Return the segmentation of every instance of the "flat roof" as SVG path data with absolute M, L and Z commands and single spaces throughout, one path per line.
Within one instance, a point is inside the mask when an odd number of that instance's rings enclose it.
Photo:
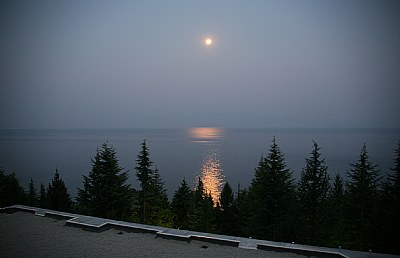
M 328 257 L 388 257 L 377 254 L 337 249 L 308 246 L 220 235 L 159 227 L 113 220 L 55 211 L 19 205 L 1 209 L 0 218 L 0 255 L 6 257 L 99 257 L 223 257 L 305 257 L 309 256 Z

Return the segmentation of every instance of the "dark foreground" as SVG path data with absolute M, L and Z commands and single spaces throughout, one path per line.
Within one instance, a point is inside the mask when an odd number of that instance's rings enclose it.
M 299 255 L 288 253 L 278 253 L 259 250 L 252 250 L 214 244 L 198 241 L 193 241 L 188 242 L 156 238 L 153 234 L 143 233 L 124 233 L 118 230 L 112 229 L 98 233 L 83 230 L 79 228 L 65 226 L 65 220 L 58 220 L 53 218 L 36 216 L 33 214 L 22 212 L 11 213 L 13 214 L 0 213 L 0 252 L 2 257 L 302 257 Z
M 19 205 L 0 209 L 0 257 L 140 257 L 306 257 L 353 257 L 357 258 L 376 257 L 398 257 L 383 254 L 369 253 L 338 249 L 309 246 L 219 235 L 158 227 L 86 216 Z

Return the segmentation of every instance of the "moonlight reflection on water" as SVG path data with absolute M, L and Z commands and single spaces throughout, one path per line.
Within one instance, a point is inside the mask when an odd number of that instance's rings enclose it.
M 198 175 L 202 181 L 206 192 L 211 194 L 215 206 L 218 201 L 224 182 L 224 176 L 222 173 L 221 161 L 219 157 L 218 140 L 223 137 L 223 129 L 219 128 L 209 127 L 198 127 L 188 129 L 188 134 L 193 141 L 197 143 L 204 144 L 206 147 L 206 152 L 205 152 L 201 168 Z

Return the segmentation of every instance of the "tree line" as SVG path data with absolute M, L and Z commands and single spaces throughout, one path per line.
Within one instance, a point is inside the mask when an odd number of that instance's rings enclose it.
M 328 176 L 328 169 L 318 144 L 314 142 L 310 154 L 305 160 L 300 179 L 295 183 L 292 172 L 286 165 L 284 153 L 280 149 L 274 136 L 267 155 L 262 156 L 254 172 L 254 176 L 248 188 L 238 188 L 235 194 L 230 184 L 226 182 L 220 195 L 218 203 L 214 203 L 210 192 L 207 192 L 200 177 L 194 189 L 183 179 L 170 202 L 158 169 L 150 158 L 150 153 L 145 139 L 141 144 L 136 160 L 135 175 L 140 184 L 140 189 L 135 189 L 127 184 L 128 174 L 119 164 L 115 148 L 106 142 L 97 151 L 92 161 L 92 168 L 88 175 L 83 175 L 83 187 L 78 189 L 78 195 L 75 201 L 71 199 L 67 189 L 57 170 L 52 180 L 46 188 L 42 183 L 38 194 L 31 178 L 26 192 L 14 173 L 8 175 L 0 168 L 0 207 L 16 204 L 24 204 L 62 211 L 70 211 L 88 215 L 167 227 L 284 242 L 290 242 L 313 245 L 400 254 L 400 140 L 394 152 L 394 165 L 387 176 L 383 176 L 377 165 L 370 161 L 366 145 L 362 147 L 358 160 L 349 167 L 346 180 L 338 173 L 333 179 Z

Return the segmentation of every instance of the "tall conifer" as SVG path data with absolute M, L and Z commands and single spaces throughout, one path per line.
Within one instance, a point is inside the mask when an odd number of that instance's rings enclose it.
M 101 149 L 97 149 L 96 155 L 94 159 L 92 159 L 92 168 L 88 176 L 84 176 L 83 189 L 78 189 L 78 199 L 77 197 L 78 206 L 81 210 L 81 211 L 91 215 L 108 218 L 119 219 L 126 218 L 128 215 L 132 200 L 132 194 L 133 192 L 129 184 L 125 184 L 128 178 L 128 173 L 121 168 L 117 159 L 115 149 L 107 143 L 101 145 Z
M 172 212 L 173 212 L 175 216 L 174 219 L 174 223 L 175 227 L 183 229 L 187 229 L 188 227 L 188 215 L 190 207 L 191 201 L 191 190 L 187 184 L 185 179 L 183 179 L 180 186 L 174 194 L 171 205 Z
M 36 206 L 37 204 L 37 193 L 34 184 L 33 180 L 31 177 L 28 187 L 27 200 L 27 204 L 30 206 Z
M 306 166 L 301 173 L 301 177 L 298 188 L 298 193 L 300 208 L 300 224 L 302 228 L 302 234 L 301 238 L 304 243 L 308 244 L 321 245 L 321 241 L 326 238 L 324 230 L 325 230 L 326 220 L 325 222 L 326 214 L 326 209 L 329 187 L 329 178 L 327 172 L 327 167 L 323 158 L 321 159 L 320 148 L 316 142 L 314 142 L 312 151 L 310 157 L 306 159 Z
M 375 223 L 374 218 L 376 210 L 376 201 L 378 196 L 379 184 L 381 177 L 377 165 L 373 165 L 369 160 L 369 157 L 365 143 L 361 150 L 360 157 L 357 163 L 351 164 L 351 168 L 348 172 L 349 181 L 347 182 L 347 186 L 349 194 L 349 200 L 347 210 L 348 226 L 349 224 L 348 232 L 353 233 L 349 236 L 350 246 L 348 247 L 363 250 L 372 249 L 372 242 L 374 230 L 372 225 Z
M 268 153 L 266 157 L 262 157 L 249 190 L 249 194 L 251 198 L 252 208 L 250 220 L 250 234 L 256 237 L 276 241 L 290 241 L 292 235 L 291 222 L 289 222 L 290 214 L 290 210 L 294 200 L 294 188 L 292 174 L 286 166 L 284 155 L 277 144 L 274 136 Z
M 165 218 L 169 216 L 173 217 L 169 211 L 169 203 L 165 188 L 157 167 L 154 171 L 152 168 L 153 163 L 150 158 L 149 148 L 147 146 L 145 139 L 141 144 L 141 149 L 137 157 L 136 164 L 136 175 L 141 187 L 139 194 L 139 208 L 140 222 L 148 224 L 160 225 L 161 216 Z M 172 221 L 172 217 L 167 219 Z
M 47 191 L 47 208 L 60 211 L 70 211 L 71 209 L 72 202 L 71 201 L 70 196 L 64 182 L 60 177 L 57 169 L 56 168 L 55 174 L 53 178 L 51 184 L 50 182 Z

